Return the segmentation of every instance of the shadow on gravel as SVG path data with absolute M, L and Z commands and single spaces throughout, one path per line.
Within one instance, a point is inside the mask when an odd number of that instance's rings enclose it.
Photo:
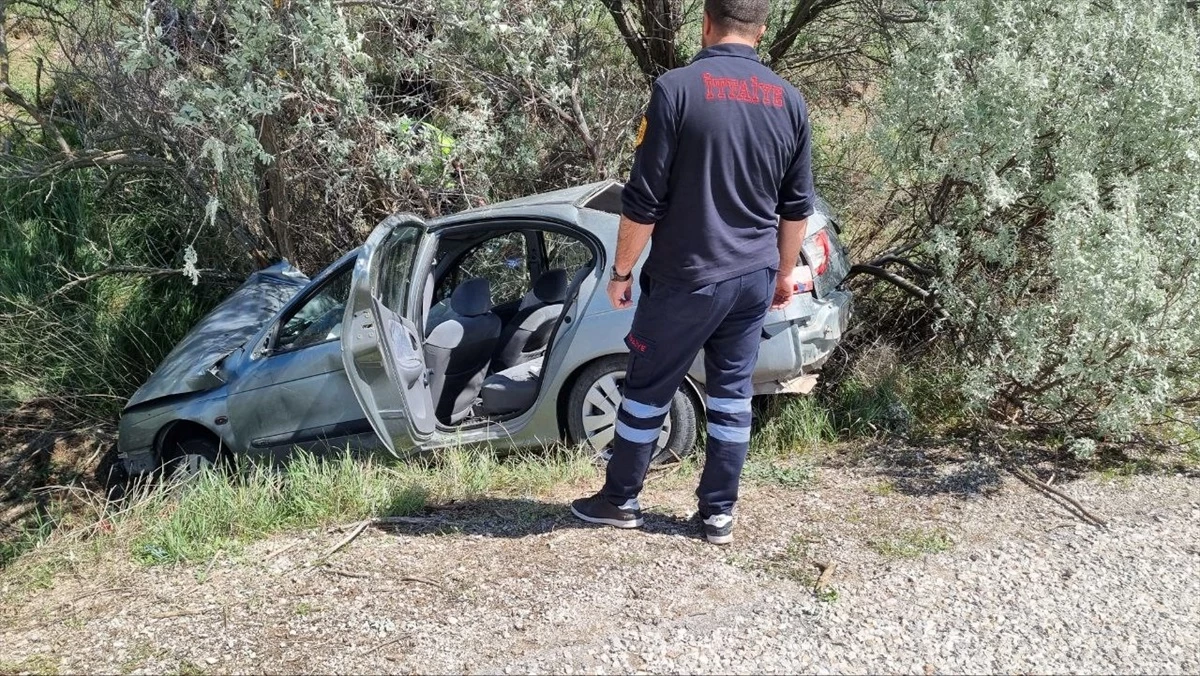
M 984 452 L 972 439 L 933 439 L 921 441 L 892 438 L 869 443 L 848 463 L 863 469 L 870 469 L 887 478 L 891 489 L 904 495 L 917 496 L 949 495 L 967 499 L 987 496 L 998 490 L 1010 465 L 1023 468 L 1041 480 L 1062 483 L 1080 479 L 1092 472 L 1122 476 L 1179 473 L 1190 476 L 1192 470 L 1180 462 L 1180 456 L 1145 444 L 1104 445 L 1093 458 L 1081 459 L 1060 447 L 1034 441 L 1006 442 L 1003 452 Z
M 572 515 L 568 504 L 550 503 L 521 499 L 481 498 L 454 502 L 430 508 L 429 513 L 418 522 L 379 525 L 382 529 L 396 533 L 414 535 L 428 534 L 433 535 L 461 534 L 508 538 L 520 538 L 568 529 L 597 529 L 610 527 L 584 523 Z M 696 521 L 654 511 L 645 511 L 642 532 L 665 535 L 683 535 L 698 538 L 702 535 Z
M 871 443 L 863 449 L 854 464 L 873 469 L 888 480 L 891 490 L 910 496 L 950 495 L 962 498 L 971 498 L 989 495 L 1000 488 L 1003 468 L 996 459 L 971 451 L 966 442 L 917 443 L 896 439 Z

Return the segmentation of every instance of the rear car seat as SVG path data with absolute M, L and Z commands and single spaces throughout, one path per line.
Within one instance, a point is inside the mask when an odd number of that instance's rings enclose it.
M 531 407 L 536 401 L 544 358 L 540 357 L 493 374 L 484 380 L 480 395 L 481 400 L 479 411 L 481 415 L 502 415 L 525 410 Z
M 522 300 L 516 314 L 506 325 L 501 336 L 493 359 L 492 368 L 498 372 L 535 359 L 543 354 L 556 321 L 561 313 L 568 289 L 567 271 L 560 269 L 551 269 L 542 274 Z

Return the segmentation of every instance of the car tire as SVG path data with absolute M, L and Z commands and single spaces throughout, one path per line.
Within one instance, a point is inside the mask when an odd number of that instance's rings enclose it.
M 568 397 L 567 420 L 571 441 L 594 453 L 598 461 L 606 462 L 611 452 L 611 439 L 615 434 L 616 412 L 621 403 L 620 388 L 628 362 L 627 357 L 622 355 L 603 358 L 585 368 L 573 384 Z M 659 445 L 651 461 L 652 465 L 663 464 L 679 460 L 693 452 L 697 442 L 698 414 L 697 404 L 684 385 L 675 393 Z
M 217 466 L 220 455 L 220 448 L 216 440 L 198 437 L 193 437 L 180 440 L 171 451 L 163 454 L 162 471 L 162 477 L 169 482 L 184 482 L 192 480 L 205 471 Z

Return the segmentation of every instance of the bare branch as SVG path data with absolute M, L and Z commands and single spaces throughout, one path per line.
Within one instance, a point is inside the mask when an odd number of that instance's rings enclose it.
M 936 295 L 932 292 L 923 288 L 907 279 L 876 265 L 870 264 L 858 264 L 851 267 L 847 280 L 859 274 L 866 274 L 894 285 L 909 294 L 923 301 L 943 319 L 950 319 L 949 313 L 937 303 Z
M 117 275 L 133 275 L 151 277 L 163 277 L 183 274 L 182 269 L 156 268 L 141 266 L 125 266 L 115 265 L 103 269 L 97 272 L 78 277 L 60 287 L 48 297 L 51 298 L 62 295 L 75 288 L 101 278 Z M 238 276 L 230 273 L 211 269 L 198 270 L 201 276 L 224 282 L 232 282 L 241 281 Z
M 785 27 L 779 31 L 768 50 L 769 58 L 769 65 L 773 68 L 783 60 L 791 49 L 800 33 L 804 28 L 815 20 L 822 12 L 843 4 L 847 0 L 797 0 L 796 4 Z
M 58 128 L 39 110 L 37 106 L 27 101 L 23 95 L 10 86 L 10 58 L 7 43 L 7 8 L 8 0 L 0 0 L 0 94 L 11 103 L 26 111 L 39 125 L 48 136 L 54 139 L 61 152 L 67 155 L 74 153 Z
M 649 77 L 656 78 L 667 70 L 660 65 L 656 63 L 651 56 L 645 36 L 635 30 L 622 0 L 602 0 L 612 17 L 619 31 L 636 60 L 641 70 Z

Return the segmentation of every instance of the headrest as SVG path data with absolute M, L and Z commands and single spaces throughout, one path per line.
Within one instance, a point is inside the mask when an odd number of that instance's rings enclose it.
M 533 292 L 537 299 L 543 303 L 564 303 L 568 288 L 567 272 L 562 269 L 553 269 L 547 271 L 540 276 L 533 286 Z
M 468 317 L 486 314 L 492 307 L 489 281 L 483 278 L 473 278 L 462 283 L 453 291 L 450 301 L 451 309 L 457 314 Z

